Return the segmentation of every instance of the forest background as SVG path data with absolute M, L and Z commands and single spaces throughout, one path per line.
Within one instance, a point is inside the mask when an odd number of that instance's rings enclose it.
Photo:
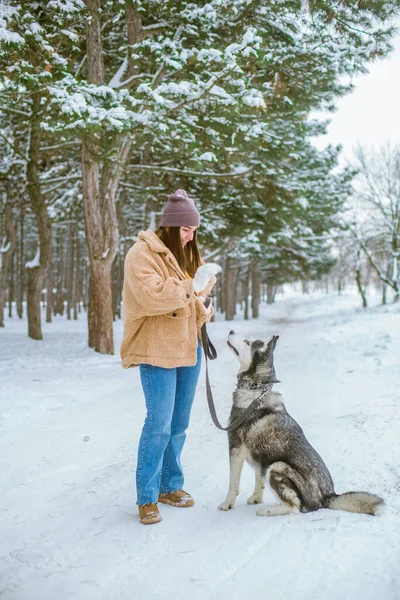
M 312 140 L 326 132 L 329 121 L 316 116 L 334 111 L 339 98 L 352 91 L 354 77 L 390 53 L 400 10 L 398 2 L 339 0 L 316 1 L 285 0 L 141 1 L 57 0 L 46 2 L 1 2 L 0 10 L 0 326 L 4 326 L 4 311 L 23 317 L 26 306 L 29 337 L 42 339 L 41 319 L 64 313 L 69 320 L 87 310 L 89 346 L 100 353 L 114 353 L 113 320 L 121 317 L 124 256 L 140 230 L 154 227 L 169 193 L 181 186 L 194 198 L 202 214 L 201 241 L 204 259 L 220 262 L 224 268 L 215 293 L 215 305 L 230 321 L 241 301 L 245 318 L 257 317 L 261 298 L 273 303 L 277 289 L 286 282 L 301 281 L 305 292 L 312 280 L 341 291 L 349 281 L 355 281 L 365 307 L 367 285 L 380 287 L 383 303 L 399 298 L 400 186 L 400 150 L 388 144 L 375 152 L 359 147 L 354 166 L 339 165 L 340 146 L 317 147 Z

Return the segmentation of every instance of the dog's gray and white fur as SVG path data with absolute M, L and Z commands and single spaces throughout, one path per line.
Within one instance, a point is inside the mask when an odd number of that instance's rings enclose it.
M 280 394 L 271 390 L 273 384 L 278 382 L 275 374 L 273 354 L 279 336 L 273 336 L 266 342 L 259 340 L 248 340 L 231 330 L 227 343 L 238 357 L 240 364 L 237 387 L 233 395 L 233 404 L 230 416 L 230 422 L 234 421 L 254 400 L 262 395 L 259 405 L 239 427 L 229 432 L 230 481 L 227 499 L 218 507 L 225 511 L 233 508 L 239 491 L 240 476 L 245 459 L 255 469 L 255 486 L 253 494 L 247 499 L 249 504 L 262 503 L 264 486 L 266 481 L 281 502 L 277 505 L 266 506 L 257 511 L 258 516 L 272 516 L 314 511 L 320 508 L 340 509 L 347 511 L 374 515 L 377 507 L 384 502 L 380 497 L 366 492 L 350 492 L 339 495 L 335 494 L 332 478 L 323 460 L 307 440 L 300 426 L 287 412 Z

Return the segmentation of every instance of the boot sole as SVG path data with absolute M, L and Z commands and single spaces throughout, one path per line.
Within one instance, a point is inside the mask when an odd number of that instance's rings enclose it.
M 174 502 L 170 500 L 166 499 L 160 496 L 158 500 L 160 504 L 161 503 L 176 507 L 190 507 L 194 505 L 195 501 L 194 500 L 190 500 L 187 502 Z
M 162 517 L 160 517 L 160 518 L 144 520 L 140 519 L 140 523 L 144 525 L 156 524 L 157 523 L 162 521 Z

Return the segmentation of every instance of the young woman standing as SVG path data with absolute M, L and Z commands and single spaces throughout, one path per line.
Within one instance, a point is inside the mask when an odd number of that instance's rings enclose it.
M 212 317 L 212 308 L 206 309 L 202 299 L 209 294 L 215 282 L 215 276 L 220 270 L 219 266 L 211 263 L 206 265 L 201 260 L 197 243 L 197 229 L 200 224 L 200 216 L 194 202 L 180 189 L 170 196 L 161 217 L 160 228 L 155 232 L 150 230 L 139 233 L 138 240 L 131 248 L 126 256 L 124 275 L 124 332 L 121 350 L 122 365 L 126 368 L 139 366 L 141 381 L 146 403 L 147 413 L 139 444 L 136 477 L 137 501 L 141 523 L 150 524 L 162 521 L 157 502 L 188 508 L 194 504 L 194 499 L 182 489 L 184 479 L 180 458 L 185 439 L 201 365 L 200 328 Z

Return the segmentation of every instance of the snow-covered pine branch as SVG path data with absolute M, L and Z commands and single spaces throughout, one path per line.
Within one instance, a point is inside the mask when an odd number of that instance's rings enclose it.
M 77 180 L 75 179 L 79 179 L 83 176 L 80 174 L 72 174 L 70 175 L 61 177 L 49 178 L 42 177 L 40 180 L 43 185 L 51 183 L 63 182 Z
M 173 173 L 180 175 L 185 175 L 203 177 L 215 178 L 220 179 L 239 178 L 245 175 L 250 173 L 253 169 L 253 167 L 243 170 L 239 170 L 227 173 L 216 173 L 204 171 L 199 171 L 160 166 L 154 165 L 150 165 L 132 164 L 129 166 L 129 170 L 146 171 L 161 171 Z

